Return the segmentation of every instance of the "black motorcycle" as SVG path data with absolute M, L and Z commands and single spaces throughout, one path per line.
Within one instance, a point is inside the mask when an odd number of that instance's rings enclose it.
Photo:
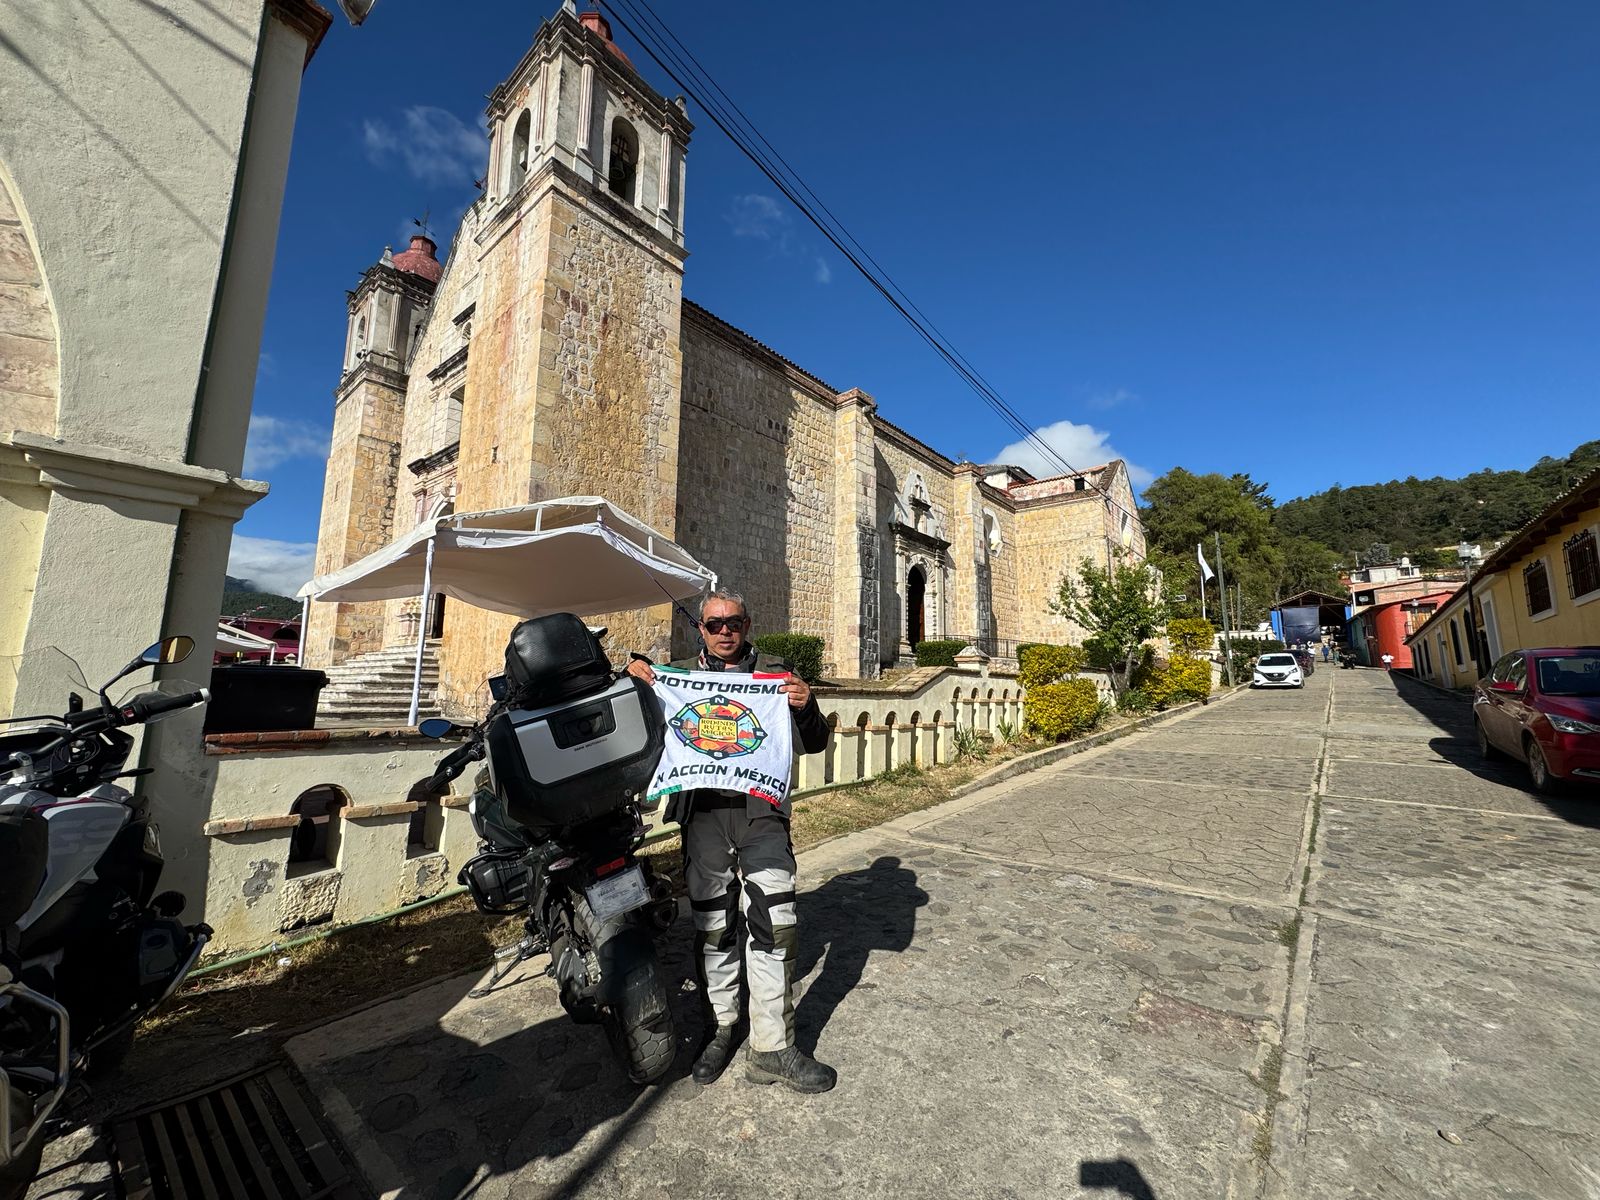
M 506 674 L 489 681 L 493 703 L 480 723 L 466 727 L 438 718 L 419 726 L 428 737 L 465 736 L 464 744 L 443 758 L 428 785 L 439 794 L 473 762 L 488 760 L 476 777 L 469 812 L 483 845 L 458 875 L 481 911 L 493 915 L 526 914 L 524 939 L 501 953 L 495 971 L 472 995 L 485 995 L 519 964 L 546 951 L 564 1010 L 578 1024 L 600 1023 L 631 1080 L 644 1085 L 664 1076 L 675 1056 L 675 1032 L 670 997 L 656 965 L 655 938 L 670 926 L 677 910 L 668 885 L 637 854 L 646 833 L 641 802 L 662 749 L 664 722 L 649 688 L 631 676 L 612 671 L 595 632 L 569 613 L 526 620 L 514 629 L 506 652 Z
M 206 925 L 183 926 L 177 919 L 186 903 L 180 892 L 156 892 L 163 865 L 159 837 L 143 799 L 115 782 L 149 770 L 123 770 L 135 742 L 126 729 L 206 702 L 207 692 L 167 683 L 113 703 L 106 691 L 119 679 L 144 667 L 180 661 L 194 648 L 192 639 L 178 636 L 153 645 L 98 690 L 99 703 L 85 707 L 87 688 L 73 660 L 51 648 L 27 664 L 35 681 L 50 677 L 65 693 L 66 713 L 12 718 L 0 723 L 0 1134 L 0 1197 L 21 1196 L 36 1169 L 48 1118 L 80 1075 L 114 1067 L 132 1044 L 135 1025 L 174 993 L 197 961 L 212 932 Z

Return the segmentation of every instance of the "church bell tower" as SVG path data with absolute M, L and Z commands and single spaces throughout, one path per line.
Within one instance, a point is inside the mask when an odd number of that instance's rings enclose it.
M 410 352 L 426 317 L 442 271 L 432 239 L 417 234 L 406 251 L 394 255 L 388 248 L 348 295 L 347 337 L 339 385 L 335 389 L 333 430 L 326 473 L 315 566 L 318 576 L 340 569 L 393 540 L 394 514 Z M 383 648 L 384 604 L 313 604 L 305 641 L 307 665 L 327 666 L 356 654 Z
M 570 0 L 540 28 L 528 53 L 489 99 L 490 160 L 476 242 L 480 283 L 469 358 L 458 467 L 458 511 L 492 509 L 573 494 L 601 494 L 669 537 L 674 533 L 677 503 L 685 155 L 692 128 L 682 105 L 658 95 L 612 39 L 608 22 L 597 12 L 578 14 Z M 476 686 L 503 650 L 506 619 L 461 614 L 440 662 L 446 693 Z M 616 644 L 666 652 L 671 613 L 663 609 L 608 618 Z

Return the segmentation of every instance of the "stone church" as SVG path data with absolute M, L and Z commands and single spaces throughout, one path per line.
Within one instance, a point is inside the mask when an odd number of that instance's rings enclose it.
M 1087 557 L 1104 563 L 1120 550 L 1142 559 L 1145 545 L 1123 461 L 1042 480 L 1014 466 L 958 463 L 891 423 L 863 389 L 839 390 L 683 296 L 687 152 L 692 130 L 683 102 L 658 95 L 615 43 L 600 13 L 578 14 L 568 0 L 488 102 L 490 157 L 484 192 L 466 213 L 442 264 L 427 236 L 370 266 L 349 298 L 349 334 L 338 387 L 316 559 L 318 575 L 338 569 L 437 515 L 506 507 L 573 494 L 601 494 L 677 541 L 748 599 L 758 630 L 820 634 L 830 676 L 874 679 L 924 638 L 962 637 L 1003 656 L 1018 641 L 1070 641 L 1082 634 L 1047 608 L 1061 577 Z M 445 708 L 467 704 L 500 662 L 512 618 L 436 598 L 428 614 Z M 331 665 L 365 652 L 416 644 L 421 603 L 312 604 L 306 643 L 307 665 Z M 612 651 L 684 652 L 690 632 L 664 605 L 648 612 L 606 615 Z

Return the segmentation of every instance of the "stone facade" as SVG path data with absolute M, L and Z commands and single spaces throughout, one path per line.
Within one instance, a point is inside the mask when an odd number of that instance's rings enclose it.
M 465 215 L 424 318 L 397 364 L 349 361 L 341 389 L 318 554 L 318 573 L 337 569 L 430 515 L 503 507 L 574 494 L 601 494 L 677 541 L 748 599 L 759 630 L 820 634 L 830 675 L 865 679 L 911 659 L 913 640 L 960 636 L 1007 657 L 1016 639 L 1059 640 L 1075 632 L 1047 610 L 1063 572 L 1118 545 L 1143 556 L 1132 496 L 1121 462 L 1046 481 L 1014 468 L 955 462 L 884 419 L 866 392 L 838 390 L 682 296 L 684 164 L 690 129 L 680 107 L 655 94 L 611 43 L 602 19 L 562 11 L 545 24 L 515 73 L 489 97 L 490 163 L 485 194 Z M 498 670 L 511 618 L 447 601 L 440 634 L 441 701 L 448 711 L 474 707 L 484 677 Z M 313 617 L 307 661 L 326 664 L 380 641 L 398 647 L 417 638 L 418 599 Z M 633 648 L 659 657 L 688 650 L 690 629 L 664 605 L 644 613 L 584 614 L 610 627 L 613 657 Z M 370 270 L 361 288 L 398 296 L 387 260 Z

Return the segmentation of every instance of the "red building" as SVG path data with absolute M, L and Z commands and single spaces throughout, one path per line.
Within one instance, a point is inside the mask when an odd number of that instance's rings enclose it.
M 214 665 L 237 662 L 267 663 L 270 658 L 279 663 L 284 662 L 285 655 L 294 656 L 298 654 L 301 622 L 298 617 L 287 621 L 272 618 L 224 616 L 221 620 L 225 625 L 274 642 L 277 650 L 243 651 L 225 652 L 219 649 L 214 653 Z
M 1457 593 L 1459 584 L 1446 589 L 1381 603 L 1358 613 L 1351 626 L 1362 640 L 1360 648 L 1365 650 L 1365 661 L 1372 666 L 1383 666 L 1382 655 L 1393 655 L 1392 669 L 1410 669 L 1413 665 L 1412 650 L 1405 642 L 1431 614 Z

